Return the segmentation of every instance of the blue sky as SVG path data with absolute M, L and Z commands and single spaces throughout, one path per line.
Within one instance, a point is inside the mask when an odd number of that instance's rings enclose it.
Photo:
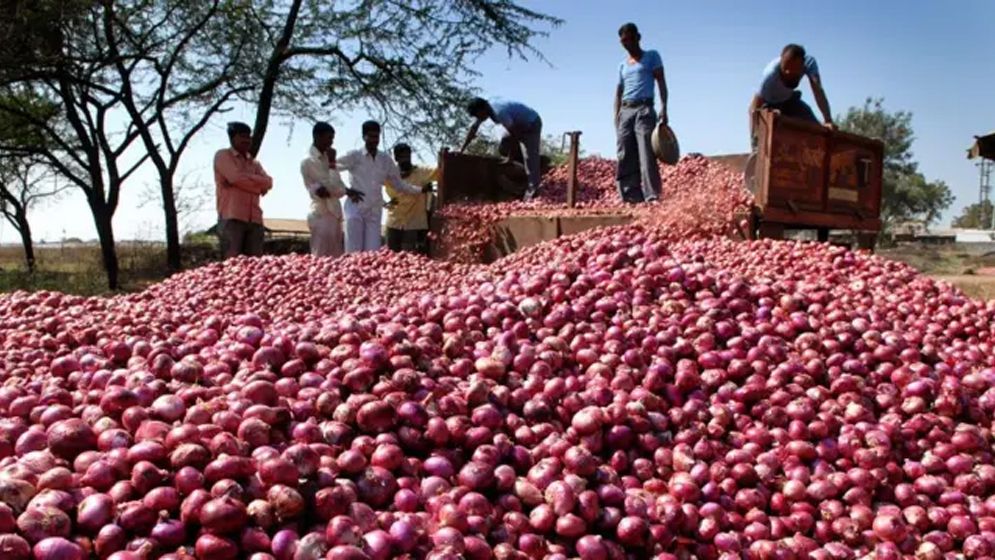
M 945 225 L 967 204 L 977 201 L 978 172 L 964 154 L 975 134 L 995 131 L 995 45 L 990 38 L 995 17 L 995 1 L 853 0 L 770 2 L 719 0 L 693 2 L 616 0 L 610 1 L 548 0 L 523 3 L 566 20 L 536 45 L 549 61 L 508 59 L 504 52 L 490 52 L 479 61 L 480 85 L 485 94 L 521 100 L 540 111 L 547 134 L 581 129 L 583 150 L 613 157 L 612 101 L 618 65 L 624 54 L 617 41 L 617 27 L 628 20 L 640 26 L 644 47 L 658 49 L 664 61 L 670 90 L 670 119 L 684 150 L 712 155 L 747 151 L 746 110 L 763 68 L 787 42 L 798 42 L 817 58 L 834 115 L 870 96 L 885 98 L 886 109 L 912 111 L 915 134 L 914 154 L 928 179 L 942 179 L 949 184 L 958 200 L 940 221 Z M 309 143 L 309 123 L 273 123 L 259 158 L 275 180 L 275 189 L 263 201 L 264 214 L 272 218 L 304 218 L 309 203 L 299 177 L 298 164 Z M 115 221 L 118 239 L 161 239 L 161 213 L 154 204 L 139 205 L 143 190 L 156 185 L 149 168 L 126 186 Z M 31 219 L 37 239 L 58 240 L 63 236 L 96 237 L 83 197 L 74 192 L 59 202 L 37 209 Z M 248 108 L 237 108 L 213 121 L 186 154 L 180 169 L 188 182 L 213 190 L 211 160 L 214 150 L 225 145 L 224 123 L 238 117 L 252 122 Z M 324 115 L 338 127 L 336 145 L 340 150 L 358 147 L 360 114 Z M 188 220 L 189 226 L 208 226 L 213 218 L 213 198 L 202 210 Z M 8 224 L 0 227 L 0 243 L 18 240 Z M 807 83 L 802 85 L 803 97 L 815 106 Z

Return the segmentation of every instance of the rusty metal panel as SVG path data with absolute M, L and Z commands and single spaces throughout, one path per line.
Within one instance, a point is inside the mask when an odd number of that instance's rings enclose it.
M 558 237 L 558 219 L 554 217 L 532 216 L 511 216 L 494 226 L 494 240 L 485 252 L 485 261 L 489 262 L 512 253 L 522 248 L 541 243 Z
M 492 157 L 464 154 L 443 150 L 439 155 L 439 163 L 438 202 L 439 206 L 457 202 L 497 202 L 520 199 L 527 186 L 527 175 L 522 165 Z
M 862 216 L 875 217 L 879 216 L 882 190 L 883 164 L 883 145 L 878 142 L 848 135 L 835 138 L 832 150 L 828 191 L 827 211 L 839 213 L 856 213 Z
M 827 135 L 813 130 L 804 123 L 790 119 L 777 118 L 773 119 L 773 131 L 770 146 L 770 174 L 768 182 L 767 201 L 768 205 L 795 210 L 821 210 L 823 206 L 824 190 L 827 160 Z
M 492 201 L 496 185 L 494 180 L 497 161 L 493 158 L 442 151 L 439 157 L 439 167 L 440 173 L 438 191 L 438 205 L 443 205 L 454 202 L 465 201 Z
M 569 235 L 581 232 L 590 229 L 598 227 L 606 227 L 630 224 L 634 218 L 630 215 L 626 214 L 619 214 L 617 215 L 577 216 L 564 216 L 559 218 L 560 230 L 560 235 Z
M 830 131 L 823 126 L 764 112 L 758 123 L 759 140 L 755 176 L 755 203 L 764 221 L 802 227 L 879 228 L 882 185 L 883 146 L 881 142 L 842 132 Z

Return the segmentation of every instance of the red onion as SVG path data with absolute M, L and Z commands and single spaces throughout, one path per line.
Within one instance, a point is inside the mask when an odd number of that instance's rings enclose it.
M 195 547 L 197 557 L 224 560 L 232 560 L 238 556 L 238 548 L 235 543 L 227 539 L 210 534 L 203 534 L 197 539 Z
M 60 537 L 69 538 L 72 524 L 68 515 L 61 510 L 48 506 L 41 506 L 28 509 L 17 518 L 17 529 L 29 542 L 36 543 L 50 537 Z
M 29 560 L 32 554 L 30 544 L 20 536 L 12 534 L 0 534 L 0 557 L 12 560 Z
M 248 519 L 248 515 L 244 503 L 229 497 L 221 497 L 205 502 L 199 512 L 198 520 L 205 529 L 215 534 L 223 535 L 240 531 L 245 525 Z
M 86 557 L 82 548 L 72 542 L 60 537 L 49 537 L 35 544 L 33 548 L 34 560 L 84 560 Z

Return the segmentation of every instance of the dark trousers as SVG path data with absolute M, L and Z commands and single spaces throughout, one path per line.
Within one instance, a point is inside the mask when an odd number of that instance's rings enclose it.
M 799 119 L 818 124 L 819 120 L 815 115 L 810 106 L 801 99 L 801 92 L 795 91 L 789 100 L 779 103 L 763 103 L 760 109 L 776 110 L 786 117 Z M 756 151 L 759 140 L 757 136 L 757 130 L 751 131 L 751 145 L 753 150 Z
M 499 153 L 514 160 L 516 155 L 521 155 L 527 173 L 529 185 L 525 197 L 527 201 L 536 194 L 541 182 L 541 164 L 542 121 L 540 117 L 528 129 L 512 131 L 505 130 L 499 142 Z M 520 151 L 515 155 L 516 148 Z
M 802 119 L 818 124 L 819 121 L 810 106 L 801 99 L 801 92 L 795 91 L 792 97 L 788 100 L 782 103 L 770 104 L 765 103 L 762 108 L 780 111 L 781 114 L 788 117 Z
M 386 235 L 388 248 L 393 251 L 400 251 L 409 250 L 416 253 L 428 256 L 428 230 L 405 230 L 393 228 L 387 228 Z
M 623 202 L 641 202 L 658 198 L 661 190 L 661 180 L 657 160 L 652 147 L 652 134 L 657 124 L 657 115 L 651 103 L 634 106 L 623 105 L 620 109 L 617 125 L 617 142 L 618 156 L 616 180 Z
M 254 256 L 259 256 L 263 255 L 264 239 L 264 230 L 263 225 L 234 219 L 219 219 L 218 230 L 220 241 L 220 246 L 223 258 L 228 258 L 241 255 Z

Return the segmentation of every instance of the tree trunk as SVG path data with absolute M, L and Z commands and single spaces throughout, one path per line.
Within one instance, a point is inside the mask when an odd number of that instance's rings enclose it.
M 29 273 L 35 272 L 35 257 L 33 249 L 33 242 L 29 223 L 27 219 L 27 214 L 18 212 L 14 217 L 18 223 L 17 228 L 20 234 L 23 247 L 26 265 Z
M 113 213 L 102 200 L 88 200 L 93 216 L 101 249 L 102 259 L 108 281 L 108 287 L 112 290 L 117 290 L 119 286 L 119 267 L 112 225 Z
M 169 272 L 176 272 L 180 270 L 182 266 L 181 257 L 181 247 L 179 235 L 178 220 L 172 174 L 161 177 L 161 188 L 164 216 L 165 214 L 165 224 L 167 251 L 167 265 Z

